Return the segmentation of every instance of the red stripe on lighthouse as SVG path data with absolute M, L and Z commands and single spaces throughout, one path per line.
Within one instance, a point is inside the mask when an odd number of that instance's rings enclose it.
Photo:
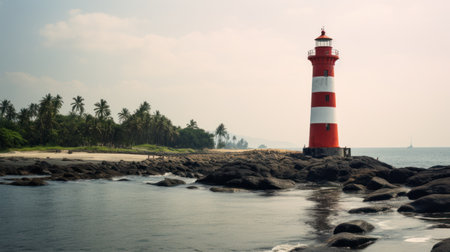
M 335 93 L 329 92 L 314 92 L 316 93 L 312 93 L 311 107 L 336 107 L 336 100 Z
M 339 147 L 338 138 L 337 124 L 325 124 L 319 123 L 321 124 L 311 124 L 310 127 L 310 132 L 309 147 L 312 148 L 335 147 Z

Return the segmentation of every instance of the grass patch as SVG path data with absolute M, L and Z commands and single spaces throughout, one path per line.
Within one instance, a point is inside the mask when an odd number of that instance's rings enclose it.
M 163 146 L 154 145 L 150 144 L 141 144 L 143 145 L 138 145 L 133 147 L 133 149 L 138 150 L 143 150 L 151 152 L 158 152 L 177 153 L 192 153 L 196 152 L 196 150 L 189 148 L 174 148 Z

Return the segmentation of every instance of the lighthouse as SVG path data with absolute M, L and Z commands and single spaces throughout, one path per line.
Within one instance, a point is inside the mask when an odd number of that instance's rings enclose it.
M 313 68 L 311 105 L 309 147 L 303 149 L 304 154 L 316 157 L 330 156 L 334 155 L 343 156 L 350 156 L 350 148 L 339 148 L 338 129 L 338 125 L 336 115 L 336 98 L 334 76 L 334 67 L 335 63 L 339 58 L 339 54 L 338 50 L 332 48 L 332 38 L 327 36 L 323 28 L 320 36 L 315 39 L 316 47 L 308 52 L 308 60 L 310 60 Z

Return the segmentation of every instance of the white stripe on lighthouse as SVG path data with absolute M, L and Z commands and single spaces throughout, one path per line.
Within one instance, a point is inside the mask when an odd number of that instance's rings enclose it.
M 320 76 L 316 76 L 318 77 L 313 77 L 312 84 L 312 93 L 319 92 L 335 92 L 334 83 L 334 77 L 328 76 L 329 77 Z
M 311 110 L 311 115 L 310 122 L 311 124 L 318 123 L 337 123 L 336 112 L 336 108 L 334 107 L 312 107 Z

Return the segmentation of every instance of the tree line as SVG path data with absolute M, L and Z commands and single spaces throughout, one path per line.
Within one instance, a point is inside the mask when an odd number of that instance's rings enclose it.
M 0 148 L 7 148 L 24 146 L 51 145 L 57 145 L 66 147 L 89 146 L 100 145 L 114 147 L 129 147 L 141 144 L 152 144 L 178 148 L 192 148 L 196 149 L 211 148 L 237 148 L 236 138 L 227 142 L 229 136 L 224 125 L 220 124 L 214 135 L 198 127 L 197 122 L 192 120 L 183 128 L 172 124 L 171 120 L 157 110 L 152 114 L 150 104 L 145 101 L 133 112 L 124 107 L 118 114 L 119 123 L 116 123 L 111 115 L 110 107 L 107 101 L 103 99 L 94 104 L 94 114 L 85 113 L 85 107 L 84 98 L 80 96 L 72 97 L 71 110 L 67 115 L 60 114 L 60 110 L 64 102 L 60 95 L 53 96 L 47 93 L 38 103 L 32 103 L 27 107 L 23 108 L 16 112 L 14 105 L 7 99 L 0 101 Z M 240 147 L 247 147 L 245 140 L 241 139 Z

